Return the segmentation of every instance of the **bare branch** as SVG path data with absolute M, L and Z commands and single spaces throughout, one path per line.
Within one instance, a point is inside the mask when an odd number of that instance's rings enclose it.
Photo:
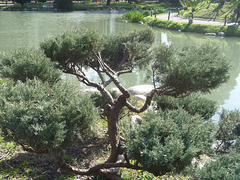
M 114 83 L 117 87 L 122 93 L 126 98 L 130 97 L 130 94 L 125 87 L 124 88 L 118 79 L 116 72 L 114 71 L 102 60 L 100 52 L 99 51 L 98 56 L 95 52 L 95 55 L 102 69 L 109 77 Z
M 117 71 L 120 71 L 122 68 L 122 66 L 126 61 L 128 57 L 126 54 L 125 55 L 119 64 L 118 63 Z
M 156 89 L 153 89 L 146 98 L 145 104 L 139 109 L 133 106 L 133 105 L 128 102 L 126 102 L 126 107 L 131 111 L 136 113 L 140 113 L 145 111 L 150 105 L 153 97 L 156 92 Z
M 117 76 L 120 76 L 121 74 L 132 73 L 133 68 L 133 64 L 129 70 L 125 70 L 119 71 L 117 72 Z
M 108 163 L 100 164 L 88 169 L 79 169 L 69 165 L 63 161 L 63 159 L 61 155 L 59 155 L 58 158 L 58 164 L 60 167 L 60 168 L 69 172 L 71 172 L 75 174 L 82 175 L 88 175 L 86 176 L 95 175 L 112 175 L 116 173 L 116 169 L 114 168 L 127 168 L 139 170 L 141 170 L 144 168 L 128 163 Z
M 80 74 L 73 72 L 66 72 L 69 74 L 75 75 L 78 79 L 81 83 L 82 82 L 88 86 L 94 87 L 98 89 L 102 95 L 106 98 L 107 102 L 111 105 L 113 105 L 114 101 L 113 97 L 112 96 L 104 87 L 104 86 L 98 83 L 90 81 L 87 77 L 81 74 Z

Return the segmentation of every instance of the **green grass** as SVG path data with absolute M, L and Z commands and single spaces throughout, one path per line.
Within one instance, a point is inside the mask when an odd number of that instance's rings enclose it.
M 195 9 L 197 10 L 192 14 L 194 14 L 194 18 L 201 18 L 215 20 L 224 20 L 225 16 L 230 17 L 230 15 L 234 12 L 234 8 L 232 4 L 226 2 L 223 6 L 221 6 L 217 3 L 207 3 L 205 0 L 204 2 L 197 5 Z M 180 13 L 181 16 L 187 17 L 191 16 L 192 10 L 191 6 L 188 10 L 182 10 Z
M 18 145 L 14 142 L 10 142 L 4 141 L 3 137 L 1 135 L 0 137 L 0 149 L 4 150 L 10 153 L 14 153 L 13 152 L 20 149 L 20 146 Z
M 147 24 L 151 26 L 162 28 L 174 30 L 180 30 L 183 32 L 188 32 L 207 33 L 213 33 L 224 32 L 226 36 L 231 36 L 240 37 L 240 27 L 236 26 L 223 26 L 211 25 L 195 24 L 183 23 L 172 21 L 165 20 L 161 20 L 156 18 L 150 17 L 143 18 Z

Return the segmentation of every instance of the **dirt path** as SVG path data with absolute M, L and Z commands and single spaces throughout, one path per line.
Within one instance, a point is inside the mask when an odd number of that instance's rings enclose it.
M 224 25 L 224 21 L 214 21 L 210 20 L 198 19 L 193 19 L 193 23 L 198 24 L 214 25 Z M 189 19 L 187 18 L 180 17 L 176 14 L 178 13 L 171 13 L 170 18 L 171 21 L 184 22 L 188 23 L 189 21 Z M 160 14 L 162 15 L 158 15 L 157 18 L 165 20 L 168 20 L 168 14 Z M 233 26 L 236 24 L 234 23 L 227 23 L 227 26 Z

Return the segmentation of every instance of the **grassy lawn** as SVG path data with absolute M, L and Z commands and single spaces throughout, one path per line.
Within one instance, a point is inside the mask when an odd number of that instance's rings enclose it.
M 195 9 L 194 13 L 193 13 L 195 18 L 201 18 L 215 20 L 224 20 L 225 16 L 230 17 L 230 15 L 234 12 L 234 8 L 231 4 L 226 2 L 223 6 L 222 6 L 217 3 L 208 3 L 204 1 L 204 2 L 199 4 Z M 188 10 L 182 10 L 179 14 L 185 17 L 186 17 L 190 16 L 192 12 L 192 8 L 188 8 Z
M 231 36 L 240 37 L 240 27 L 238 26 L 225 26 L 211 25 L 197 24 L 191 23 L 193 24 L 187 23 L 179 22 L 164 20 L 159 19 L 152 17 L 147 17 L 143 19 L 148 25 L 161 28 L 175 30 L 180 30 L 183 32 L 187 32 L 206 33 L 213 33 L 224 32 L 226 36 Z

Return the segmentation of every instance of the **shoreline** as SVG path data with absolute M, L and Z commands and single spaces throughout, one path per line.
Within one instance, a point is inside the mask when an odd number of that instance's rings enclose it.
M 240 26 L 232 25 L 225 25 L 227 26 L 221 25 L 211 25 L 211 23 L 205 24 L 199 24 L 193 23 L 181 22 L 169 20 L 165 20 L 148 16 L 144 18 L 145 23 L 150 26 L 156 27 L 164 29 L 168 29 L 177 31 L 186 32 L 190 32 L 206 34 L 213 35 L 218 35 L 218 33 L 224 33 L 224 36 L 235 37 L 240 37 Z

